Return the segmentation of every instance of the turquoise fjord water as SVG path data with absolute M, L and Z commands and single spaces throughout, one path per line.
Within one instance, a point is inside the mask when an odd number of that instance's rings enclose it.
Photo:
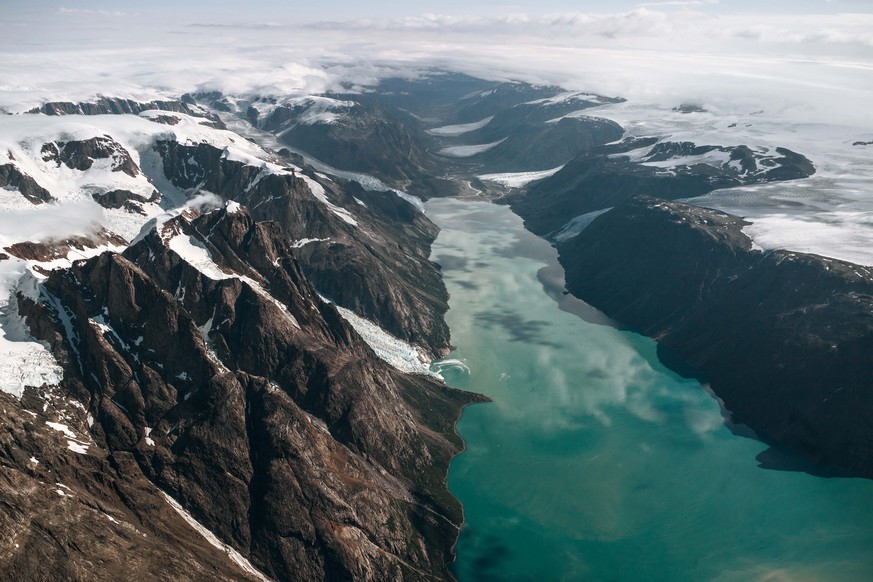
M 551 246 L 523 230 L 521 221 L 505 207 L 469 200 L 434 200 L 427 203 L 427 213 L 442 229 L 432 255 L 442 266 L 451 296 L 448 320 L 457 349 L 440 368 L 450 385 L 490 395 L 494 402 L 466 408 L 458 427 L 468 449 L 453 461 L 449 475 L 450 490 L 464 503 L 466 520 L 457 548 L 456 574 L 461 581 L 508 580 L 674 581 L 689 580 L 746 581 L 873 580 L 873 482 L 860 479 L 814 477 L 807 473 L 762 469 L 755 458 L 769 447 L 756 440 L 734 435 L 724 424 L 718 402 L 696 382 L 679 377 L 659 364 L 652 340 L 608 326 L 602 315 L 558 291 L 561 275 Z M 450 361 L 461 360 L 470 370 Z

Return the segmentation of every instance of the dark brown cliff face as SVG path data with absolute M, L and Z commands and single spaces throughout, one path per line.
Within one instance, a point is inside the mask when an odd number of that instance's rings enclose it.
M 751 249 L 751 242 L 741 231 L 743 220 L 717 211 L 640 196 L 598 218 L 578 236 L 558 246 L 561 260 L 566 270 L 567 288 L 575 295 L 622 322 L 659 340 L 659 349 L 668 363 L 690 365 L 725 403 L 735 421 L 747 424 L 764 438 L 797 448 L 821 463 L 873 478 L 873 273 L 869 268 L 813 255 L 784 251 L 762 252 Z
M 385 108 L 373 103 L 360 103 L 352 101 L 350 106 L 337 111 L 330 123 L 314 122 L 305 120 L 310 114 L 310 104 L 277 107 L 264 119 L 255 119 L 256 123 L 266 131 L 277 132 L 282 142 L 299 149 L 335 167 L 373 175 L 390 184 L 424 198 L 454 194 L 456 189 L 451 181 L 439 179 L 440 169 L 436 161 L 426 150 L 433 142 L 412 116 L 404 111 L 390 107 Z
M 50 193 L 36 182 L 32 177 L 22 172 L 14 164 L 2 164 L 0 167 L 0 188 L 16 188 L 31 204 L 40 204 L 54 200 Z M 5 196 L 9 193 L 3 193 Z
M 167 177 L 180 188 L 202 188 L 246 205 L 256 219 L 277 221 L 288 238 L 301 244 L 294 252 L 304 273 L 318 291 L 338 304 L 374 321 L 397 337 L 420 345 L 433 356 L 444 355 L 449 349 L 449 332 L 443 317 L 448 308 L 448 295 L 436 265 L 428 260 L 430 246 L 439 229 L 410 204 L 391 193 L 369 192 L 352 182 L 329 179 L 307 170 L 299 173 L 271 173 L 254 166 L 226 159 L 222 150 L 206 144 L 188 146 L 173 142 L 158 142 Z M 325 199 L 346 211 L 351 224 L 314 196 L 312 190 L 323 190 Z
M 3 421 L 0 433 L 0 530 L 5 534 L 0 546 L 0 576 L 5 580 L 35 580 L 88 582 L 96 580 L 177 580 L 218 581 L 258 580 L 240 569 L 222 551 L 209 544 L 168 505 L 160 491 L 143 476 L 132 453 L 98 448 L 88 436 L 88 422 L 85 411 L 54 390 L 30 390 L 20 400 L 0 391 Z M 72 450 L 71 444 L 88 448 L 84 454 Z M 64 431 L 74 435 L 80 445 L 70 439 Z
M 40 301 L 20 300 L 32 333 L 48 343 L 66 372 L 59 393 L 75 397 L 94 421 L 89 428 L 82 418 L 72 429 L 92 442 L 87 454 L 74 457 L 78 463 L 90 463 L 94 454 L 114 468 L 92 488 L 110 509 L 123 506 L 142 524 L 167 511 L 154 486 L 170 495 L 223 542 L 239 551 L 268 577 L 284 580 L 360 579 L 365 580 L 446 578 L 461 518 L 460 506 L 446 491 L 445 476 L 449 460 L 460 448 L 452 427 L 460 406 L 474 399 L 426 378 L 403 375 L 380 361 L 330 304 L 321 301 L 296 261 L 278 223 L 255 223 L 245 210 L 187 214 L 160 225 L 121 255 L 106 253 L 50 275 Z M 48 536 L 64 540 L 71 565 L 82 563 L 88 558 L 68 542 L 58 521 L 47 526 Z M 201 538 L 187 530 L 175 551 L 183 557 Z M 121 543 L 112 532 L 102 536 L 108 552 Z M 30 443 L 26 428 L 12 430 L 13 438 Z M 146 554 L 139 557 L 146 573 L 155 563 Z M 146 492 L 139 498 L 127 496 L 130 486 Z M 111 554 L 104 572 L 123 558 Z M 125 483 L 112 486 L 112 474 Z M 32 563 L 25 572 L 40 571 Z
M 47 143 L 42 146 L 41 151 L 43 161 L 55 161 L 59 167 L 62 163 L 71 169 L 82 171 L 90 169 L 96 159 L 110 159 L 112 164 L 111 171 L 116 172 L 123 172 L 134 178 L 140 173 L 139 169 L 125 149 L 111 137 L 95 137 L 91 139 L 66 142 Z
M 25 242 L 12 244 L 4 249 L 10 254 L 18 258 L 43 262 L 66 258 L 71 249 L 81 250 L 88 249 L 96 249 L 99 245 L 110 244 L 124 247 L 128 242 L 118 236 L 103 229 L 87 237 L 82 236 L 68 238 L 57 241 L 41 242 Z
M 144 214 L 142 204 L 149 202 L 158 202 L 160 199 L 160 194 L 155 190 L 149 198 L 134 193 L 127 190 L 117 189 L 101 193 L 95 193 L 91 195 L 93 199 L 104 208 L 115 209 L 123 208 L 129 212 Z

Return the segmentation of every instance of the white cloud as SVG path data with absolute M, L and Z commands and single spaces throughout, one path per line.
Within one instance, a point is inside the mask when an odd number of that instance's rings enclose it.
M 653 2 L 648 2 L 639 4 L 637 5 L 643 7 L 664 6 L 680 6 L 684 7 L 691 6 L 714 5 L 720 2 L 717 0 L 671 0 L 673 1 Z
M 480 16 L 425 14 L 414 18 L 323 23 L 312 29 L 279 23 L 211 26 L 180 26 L 158 29 L 107 30 L 82 44 L 75 24 L 52 32 L 52 40 L 40 45 L 8 43 L 0 52 L 0 106 L 16 111 L 47 99 L 85 99 L 101 93 L 136 98 L 171 96 L 198 89 L 216 89 L 231 93 L 294 95 L 370 85 L 387 76 L 399 74 L 411 76 L 428 67 L 444 67 L 494 79 L 520 79 L 667 103 L 683 98 L 725 106 L 790 109 L 826 118 L 861 114 L 873 100 L 873 15 L 787 16 L 764 18 L 759 15 L 718 15 L 687 11 L 669 12 L 642 7 L 631 11 L 606 14 L 579 12 L 533 16 L 519 12 L 505 16 Z
M 138 16 L 138 13 L 133 13 L 121 11 L 100 10 L 60 7 L 57 12 L 62 15 L 79 16 L 86 16 L 91 17 L 96 16 L 129 17 Z
M 103 219 L 103 209 L 96 202 L 84 200 L 75 202 L 48 204 L 33 206 L 28 203 L 17 209 L 5 208 L 0 216 L 0 242 L 7 244 L 25 240 L 57 240 L 74 236 L 88 236 L 100 230 Z

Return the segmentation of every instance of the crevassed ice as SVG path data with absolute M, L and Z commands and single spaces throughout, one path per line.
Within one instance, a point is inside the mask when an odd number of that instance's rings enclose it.
M 30 336 L 22 319 L 18 312 L 17 294 L 20 290 L 24 279 L 29 277 L 26 262 L 11 258 L 0 262 L 0 389 L 17 397 L 21 396 L 26 386 L 50 385 L 59 383 L 63 377 L 62 370 L 47 347 Z
M 352 311 L 334 304 L 340 314 L 355 330 L 373 350 L 378 357 L 395 368 L 403 372 L 442 378 L 430 370 L 430 360 L 416 347 L 392 335 L 373 322 L 356 314 Z M 332 303 L 328 298 L 321 297 L 325 302 Z

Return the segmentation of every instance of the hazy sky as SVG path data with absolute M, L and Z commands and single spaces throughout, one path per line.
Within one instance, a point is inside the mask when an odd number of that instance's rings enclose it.
M 85 99 L 105 93 L 131 97 L 176 96 L 187 91 L 215 89 L 230 93 L 286 96 L 368 86 L 388 75 L 409 75 L 432 66 L 490 78 L 525 80 L 661 103 L 696 101 L 723 110 L 784 112 L 798 119 L 866 120 L 873 97 L 873 0 L 699 0 L 594 2 L 561 0 L 518 2 L 502 0 L 445 0 L 438 2 L 375 0 L 366 3 L 335 0 L 280 1 L 276 0 L 105 2 L 95 0 L 0 0 L 0 106 L 15 111 L 49 99 Z
M 571 12 L 601 13 L 633 10 L 642 7 L 664 10 L 693 10 L 716 14 L 752 13 L 757 14 L 830 14 L 842 12 L 872 12 L 873 4 L 870 0 L 656 0 L 649 1 L 612 0 L 608 2 L 585 0 L 542 0 L 518 2 L 502 0 L 446 0 L 436 1 L 406 0 L 373 0 L 369 2 L 354 2 L 347 0 L 309 0 L 301 1 L 259 0 L 255 2 L 220 0 L 205 1 L 151 0 L 147 2 L 84 0 L 53 1 L 49 0 L 4 0 L 0 5 L 0 15 L 28 20 L 35 15 L 61 15 L 69 19 L 76 14 L 94 16 L 127 13 L 170 21 L 224 22 L 237 21 L 315 22 L 320 21 L 415 16 L 427 13 L 465 15 L 504 15 L 522 13 L 534 16 L 552 13 Z

